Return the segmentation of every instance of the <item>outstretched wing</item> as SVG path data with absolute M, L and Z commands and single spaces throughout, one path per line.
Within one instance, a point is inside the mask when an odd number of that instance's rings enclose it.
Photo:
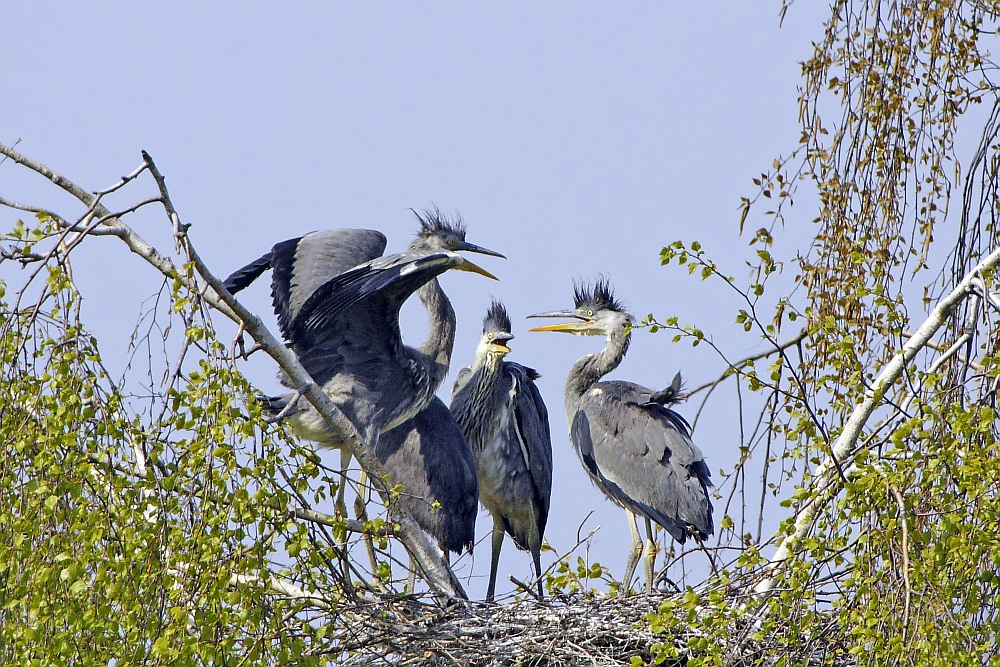
M 305 304 L 315 292 L 334 277 L 362 264 L 369 262 L 381 256 L 386 246 L 386 237 L 379 231 L 362 229 L 335 229 L 313 232 L 302 237 L 277 244 L 271 252 L 272 280 L 272 298 L 280 329 L 285 339 L 290 339 L 290 327 Z
M 599 383 L 584 395 L 573 421 L 571 434 L 585 467 L 606 494 L 620 504 L 655 521 L 682 544 L 689 533 L 703 539 L 713 533 L 712 508 L 708 495 L 710 473 L 700 449 L 691 440 L 689 427 L 682 417 L 668 408 L 650 402 L 651 391 L 634 383 L 614 381 Z
M 314 232 L 278 243 L 269 252 L 233 273 L 224 281 L 225 287 L 234 294 L 246 288 L 268 269 L 273 269 L 272 282 L 272 298 L 280 330 L 285 338 L 289 338 L 289 327 L 304 304 L 317 289 L 336 275 L 381 256 L 386 246 L 386 237 L 379 231 L 362 229 L 334 229 Z
M 421 286 L 449 269 L 468 264 L 467 260 L 453 252 L 435 252 L 431 253 L 404 253 L 376 259 L 337 275 L 313 291 L 295 314 L 285 337 L 300 349 L 318 345 L 349 318 L 353 321 L 362 320 L 368 324 L 362 329 L 372 336 L 391 336 L 399 340 L 398 314 L 403 302 Z

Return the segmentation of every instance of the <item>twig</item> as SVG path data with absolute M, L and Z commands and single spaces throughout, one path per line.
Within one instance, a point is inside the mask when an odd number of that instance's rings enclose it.
M 508 579 L 520 589 L 530 595 L 539 603 L 546 606 L 551 606 L 548 602 L 539 596 L 535 590 L 530 586 L 521 581 L 512 575 L 509 575 Z
M 714 389 L 714 387 L 733 375 L 736 371 L 745 367 L 755 361 L 766 358 L 798 344 L 808 336 L 808 330 L 804 327 L 798 334 L 783 343 L 772 347 L 760 353 L 746 357 L 730 365 L 719 377 L 712 381 L 703 384 L 687 392 L 687 398 L 706 389 Z
M 162 202 L 174 228 L 178 244 L 185 250 L 199 275 L 210 285 L 227 311 L 233 313 L 236 319 L 245 323 L 246 329 L 277 363 L 329 425 L 340 437 L 351 454 L 359 461 L 383 499 L 388 501 L 391 495 L 384 473 L 378 461 L 370 452 L 358 430 L 315 383 L 292 352 L 271 333 L 259 318 L 244 307 L 228 291 L 221 280 L 212 273 L 191 244 L 187 234 L 189 226 L 182 223 L 173 205 L 164 179 L 149 154 L 143 151 L 143 158 L 160 191 Z M 431 542 L 429 537 L 403 509 L 396 509 L 403 515 L 397 518 L 400 525 L 399 538 L 431 588 L 448 599 L 468 599 L 460 582 L 448 565 L 439 549 Z
M 755 590 L 760 596 L 769 593 L 775 586 L 778 571 L 799 548 L 803 539 L 811 529 L 820 510 L 840 492 L 844 484 L 857 474 L 857 468 L 853 466 L 837 475 L 832 474 L 838 463 L 854 450 L 865 424 L 885 395 L 917 354 L 945 322 L 957 304 L 972 293 L 975 282 L 983 272 L 993 270 L 1000 262 L 1000 247 L 987 256 L 960 281 L 953 291 L 941 299 L 924 322 L 906 342 L 903 347 L 885 366 L 865 393 L 865 399 L 856 406 L 828 455 L 817 467 L 813 475 L 812 488 L 806 499 L 795 512 L 793 531 L 779 541 L 776 551 L 766 567 L 768 576 L 759 583 Z

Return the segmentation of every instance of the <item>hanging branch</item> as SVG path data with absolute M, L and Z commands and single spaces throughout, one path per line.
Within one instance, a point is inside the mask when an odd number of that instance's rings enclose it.
M 799 507 L 794 516 L 794 526 L 791 533 L 779 541 L 776 551 L 766 567 L 767 577 L 754 588 L 759 596 L 768 593 L 776 586 L 779 569 L 800 547 L 802 541 L 810 531 L 820 510 L 857 474 L 858 467 L 838 468 L 838 461 L 843 461 L 854 452 L 864 426 L 889 389 L 900 377 L 907 366 L 921 349 L 929 345 L 934 334 L 944 325 L 955 306 L 968 296 L 974 295 L 983 273 L 994 270 L 1000 262 L 1000 247 L 991 253 L 969 272 L 953 290 L 940 301 L 917 331 L 907 340 L 903 347 L 886 365 L 865 393 L 865 399 L 853 411 L 827 457 L 817 467 L 812 477 L 812 488 L 807 500 Z
M 198 273 L 213 290 L 201 290 L 195 285 L 187 285 L 191 290 L 201 295 L 207 303 L 242 327 L 269 356 L 274 360 L 338 435 L 361 465 L 384 501 L 388 502 L 390 494 L 381 466 L 365 444 L 358 430 L 316 384 L 291 351 L 267 329 L 262 320 L 239 303 L 224 287 L 222 281 L 212 274 L 195 250 L 187 234 L 189 226 L 182 223 L 169 197 L 164 178 L 149 155 L 143 150 L 144 165 L 121 180 L 125 181 L 133 179 L 147 169 L 156 182 L 160 193 L 159 201 L 164 207 L 173 226 L 176 239 L 193 263 Z M 174 264 L 100 203 L 98 198 L 44 165 L 22 155 L 10 147 L 0 143 L 0 154 L 45 177 L 86 205 L 101 221 L 99 228 L 104 235 L 117 236 L 134 252 L 170 279 L 185 280 Z M 434 592 L 450 600 L 468 598 L 459 580 L 429 537 L 403 509 L 397 507 L 394 521 L 400 525 L 398 536 L 423 578 Z

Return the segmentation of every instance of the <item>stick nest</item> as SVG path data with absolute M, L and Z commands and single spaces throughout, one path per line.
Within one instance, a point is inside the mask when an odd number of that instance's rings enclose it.
M 680 657 L 661 663 L 668 665 L 686 665 L 693 632 L 652 633 L 647 615 L 656 612 L 665 595 L 619 597 L 596 595 L 558 596 L 541 604 L 529 597 L 501 605 L 476 602 L 444 608 L 412 598 L 341 610 L 341 628 L 336 641 L 345 664 L 372 665 L 454 665 L 473 666 L 514 665 L 530 667 L 630 665 L 634 655 L 648 665 L 653 657 L 653 645 L 674 644 Z M 798 647 L 776 639 L 758 641 L 749 639 L 754 630 L 749 621 L 731 629 L 726 665 L 774 665 L 782 657 L 782 664 L 847 667 L 854 664 L 836 632 Z

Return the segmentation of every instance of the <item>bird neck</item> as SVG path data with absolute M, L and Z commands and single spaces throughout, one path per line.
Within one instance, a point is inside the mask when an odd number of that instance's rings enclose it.
M 623 331 L 617 331 L 607 335 L 605 346 L 602 351 L 584 356 L 575 363 L 569 374 L 566 385 L 567 397 L 572 396 L 576 397 L 580 396 L 591 388 L 603 377 L 619 366 L 627 351 L 630 343 L 630 334 Z
M 503 366 L 503 356 L 477 350 L 468 378 L 452 399 L 451 409 L 471 448 L 477 453 L 495 440 L 501 427 L 501 410 L 507 406 L 502 396 L 511 389 L 509 383 L 502 382 Z
M 428 314 L 429 330 L 427 338 L 420 350 L 432 362 L 429 371 L 433 394 L 447 376 L 455 339 L 456 327 L 455 312 L 449 300 L 441 288 L 437 279 L 433 279 L 418 289 L 417 294 Z

